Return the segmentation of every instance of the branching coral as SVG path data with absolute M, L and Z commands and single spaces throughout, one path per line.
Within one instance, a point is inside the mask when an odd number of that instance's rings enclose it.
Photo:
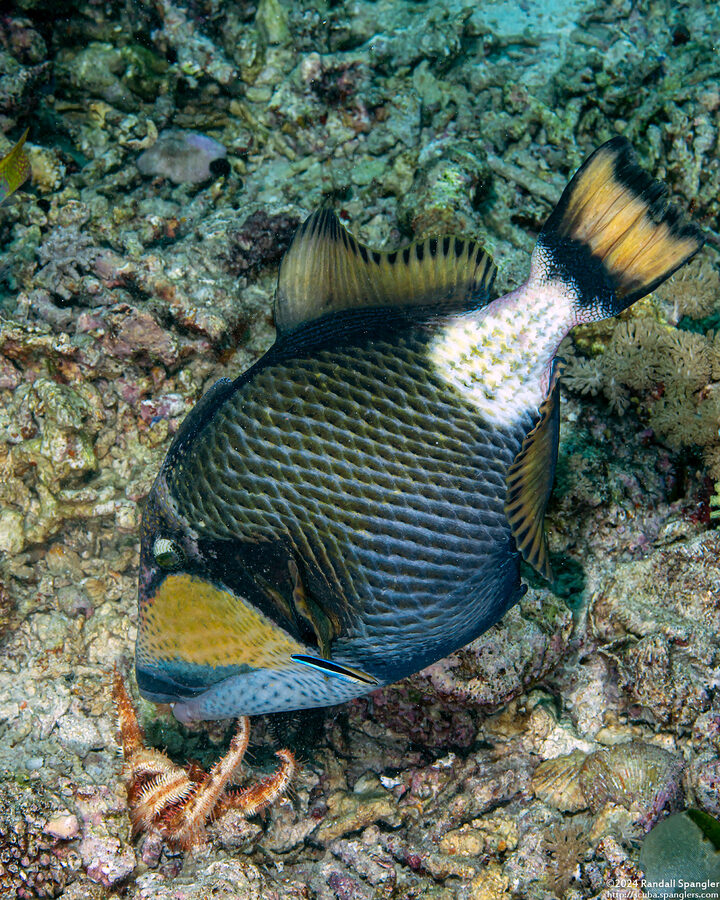
M 592 342 L 592 351 L 602 351 L 595 357 L 584 356 L 578 348 L 587 346 L 587 341 L 577 341 L 574 348 L 562 349 L 568 365 L 563 382 L 571 390 L 586 395 L 604 395 L 615 412 L 626 413 L 634 399 L 648 424 L 665 443 L 675 450 L 695 446 L 702 450 L 705 462 L 712 477 L 720 477 L 720 444 L 718 440 L 718 426 L 720 422 L 720 332 L 699 333 L 675 327 L 663 320 L 656 305 L 646 304 L 634 314 L 619 320 L 607 341 Z M 720 307 L 720 277 L 714 269 L 707 262 L 694 266 L 682 279 L 678 276 L 664 295 L 666 299 L 671 294 L 677 298 L 668 318 L 677 320 L 679 315 L 707 315 Z
M 90 236 L 75 225 L 64 227 L 60 226 L 52 230 L 37 250 L 37 254 L 42 266 L 37 275 L 38 284 L 45 287 L 64 302 L 77 302 L 81 272 L 89 270 L 101 251 L 93 242 Z

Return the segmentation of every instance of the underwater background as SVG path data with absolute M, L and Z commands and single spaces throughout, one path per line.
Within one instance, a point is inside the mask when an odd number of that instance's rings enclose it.
M 720 540 L 712 511 L 720 511 L 720 147 L 720 7 L 711 2 L 378 0 L 149 3 L 18 0 L 0 12 L 0 158 L 26 130 L 32 178 L 0 207 L 0 897 L 129 898 L 458 898 L 642 898 L 640 867 L 653 879 L 720 878 L 711 817 L 720 817 Z M 143 501 L 180 421 L 215 379 L 243 372 L 273 342 L 272 301 L 279 260 L 304 216 L 325 202 L 365 244 L 390 249 L 431 234 L 461 233 L 481 242 L 497 263 L 500 293 L 524 281 L 535 237 L 576 167 L 595 147 L 619 133 L 630 138 L 642 162 L 704 229 L 708 243 L 691 265 L 619 318 L 578 329 L 565 341 L 560 459 L 547 524 L 556 582 L 551 587 L 527 570 L 530 591 L 501 622 L 467 648 L 415 677 L 332 710 L 254 718 L 250 779 L 272 770 L 277 748 L 290 745 L 303 763 L 291 794 L 260 817 L 211 826 L 205 850 L 183 855 L 151 837 L 131 839 L 110 686 L 113 663 L 132 663 L 137 617 L 138 526 Z M 208 769 L 228 745 L 232 723 L 183 728 L 165 707 L 139 702 L 149 742 Z M 718 896 L 707 884 L 683 896 Z

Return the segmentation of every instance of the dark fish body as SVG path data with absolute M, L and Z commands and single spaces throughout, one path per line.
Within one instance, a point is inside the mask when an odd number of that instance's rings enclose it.
M 444 656 L 458 636 L 466 642 L 498 617 L 493 601 L 499 593 L 513 601 L 519 587 L 518 558 L 504 511 L 505 477 L 533 421 L 530 416 L 516 428 L 482 428 L 474 408 L 430 370 L 427 329 L 412 327 L 399 330 L 390 340 L 359 335 L 332 348 L 267 360 L 225 400 L 194 444 L 192 457 L 168 475 L 167 484 L 184 515 L 227 544 L 241 571 L 234 573 L 243 594 L 270 616 L 275 610 L 261 579 L 285 595 L 293 588 L 285 559 L 301 560 L 304 588 L 340 631 L 333 655 L 386 681 L 413 670 L 419 652 L 422 662 Z M 314 633 L 299 617 L 290 615 L 281 623 L 296 639 L 312 641 Z M 277 540 L 283 551 L 277 560 Z
M 702 244 L 697 232 L 661 203 L 655 183 L 635 166 L 626 143 L 617 139 L 596 152 L 575 177 L 539 238 L 528 282 L 512 294 L 487 303 L 495 267 L 475 244 L 451 238 L 429 240 L 393 254 L 375 254 L 355 242 L 326 210 L 315 214 L 300 230 L 281 267 L 276 311 L 279 333 L 275 346 L 237 381 L 219 381 L 183 423 L 149 497 L 143 520 L 137 672 L 140 690 L 151 699 L 176 702 L 176 715 L 187 720 L 333 704 L 411 674 L 467 644 L 498 620 L 521 595 L 520 557 L 549 574 L 542 524 L 557 455 L 559 407 L 555 350 L 574 323 L 615 314 L 688 259 Z M 592 220 L 592 199 L 602 186 L 602 207 Z M 642 265 L 643 247 L 650 255 L 650 265 Z

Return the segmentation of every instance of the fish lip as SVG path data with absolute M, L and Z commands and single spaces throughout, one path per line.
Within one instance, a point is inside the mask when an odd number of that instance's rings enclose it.
M 178 722 L 184 725 L 189 725 L 195 722 L 203 720 L 201 714 L 196 709 L 191 699 L 185 702 L 173 703 L 171 707 L 173 715 Z

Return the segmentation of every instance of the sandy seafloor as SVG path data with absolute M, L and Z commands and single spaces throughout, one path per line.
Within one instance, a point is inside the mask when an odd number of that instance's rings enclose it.
M 20 0 L 0 17 L 0 155 L 28 128 L 33 177 L 0 214 L 0 896 L 85 898 L 462 898 L 639 897 L 637 859 L 646 833 L 670 811 L 690 807 L 719 815 L 720 540 L 709 505 L 719 477 L 720 368 L 719 210 L 720 7 L 704 2 L 396 2 L 377 0 L 153 3 Z M 499 265 L 502 290 L 523 280 L 534 238 L 572 171 L 595 146 L 619 132 L 631 138 L 643 162 L 707 231 L 707 246 L 686 273 L 618 320 L 575 334 L 562 349 L 568 361 L 558 476 L 547 525 L 558 580 L 552 591 L 537 577 L 520 606 L 471 647 L 414 679 L 337 709 L 254 720 L 249 780 L 271 770 L 277 747 L 292 746 L 303 763 L 290 796 L 259 818 L 210 827 L 207 847 L 183 856 L 151 838 L 130 836 L 109 682 L 113 662 L 131 668 L 135 633 L 139 519 L 144 498 L 178 424 L 215 378 L 240 373 L 273 342 L 271 306 L 278 261 L 298 222 L 321 202 L 331 203 L 349 228 L 373 246 L 391 248 L 432 233 L 464 233 L 484 243 Z M 149 739 L 177 759 L 209 766 L 228 744 L 228 723 L 186 731 L 162 708 L 140 704 Z M 139 172 L 137 160 L 168 129 L 207 134 L 227 148 L 226 162 L 212 169 L 198 151 L 176 185 L 162 152 L 154 172 Z

